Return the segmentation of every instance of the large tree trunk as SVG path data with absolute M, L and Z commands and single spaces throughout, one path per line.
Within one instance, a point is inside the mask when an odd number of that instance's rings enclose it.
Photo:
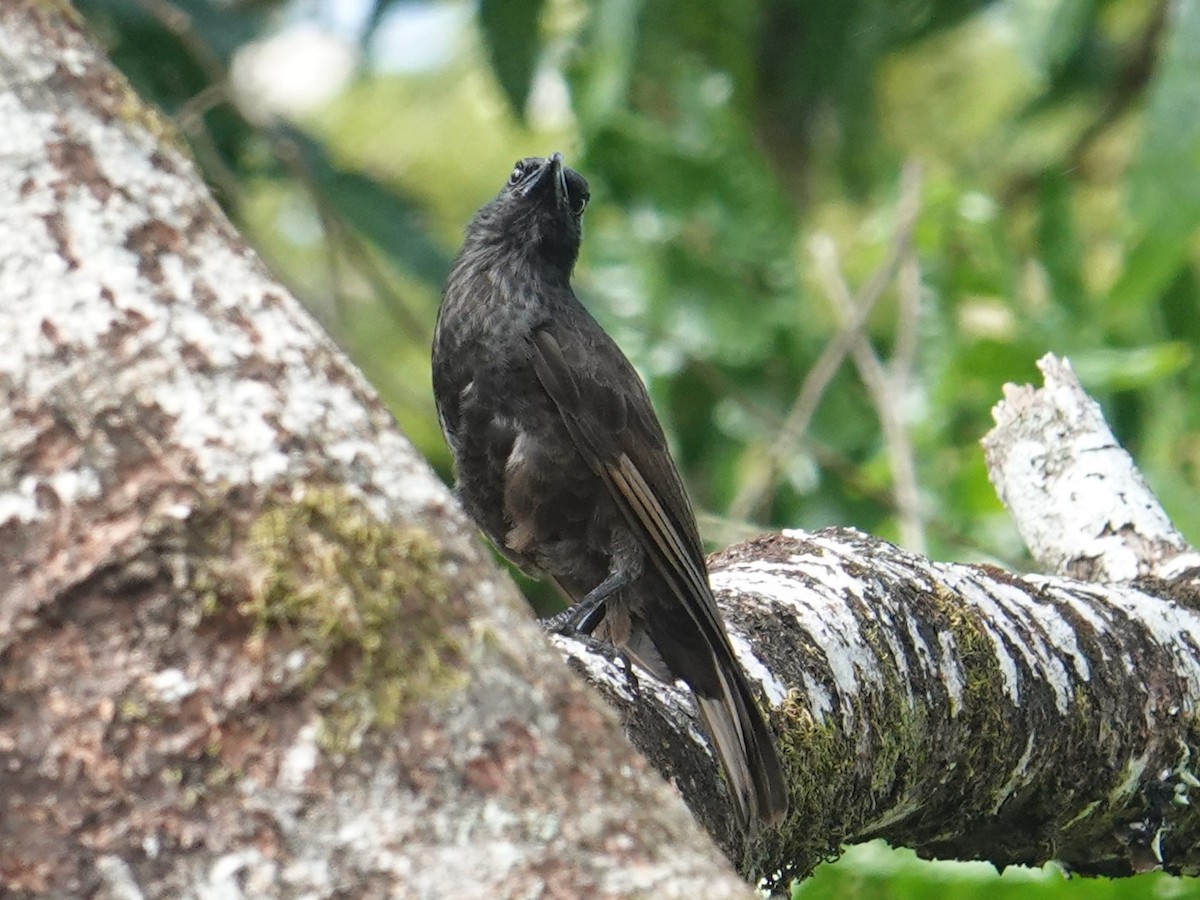
M 161 120 L 137 100 L 71 16 L 51 3 L 0 3 L 0 322 L 0 678 L 0 894 L 109 897 L 734 896 L 747 890 L 671 790 L 632 750 L 611 712 L 563 666 L 434 475 L 400 435 L 375 395 L 233 231 Z
M 6 892 L 121 896 L 734 895 L 745 889 L 678 801 L 623 740 L 615 717 L 561 663 L 442 488 L 362 381 L 227 225 L 162 122 L 138 103 L 72 19 L 47 4 L 0 4 L 0 329 L 8 338 L 0 367 L 0 855 L 0 884 Z M 805 872 L 842 842 L 880 835 L 930 854 L 1034 862 L 1057 856 L 1080 870 L 1121 874 L 1163 863 L 1173 870 L 1199 870 L 1197 814 L 1184 802 L 1192 785 L 1200 687 L 1200 626 L 1190 572 L 1198 558 L 1171 528 L 1064 368 L 1047 362 L 1047 391 L 1011 393 L 989 445 L 993 473 L 1035 555 L 1058 575 L 1021 578 L 994 568 L 935 564 L 853 531 L 764 537 L 716 557 L 712 576 L 739 655 L 770 709 L 791 780 L 792 811 L 783 827 L 744 847 L 685 693 L 627 673 L 591 644 L 558 638 L 558 649 L 619 709 L 626 728 L 743 871 L 781 880 Z

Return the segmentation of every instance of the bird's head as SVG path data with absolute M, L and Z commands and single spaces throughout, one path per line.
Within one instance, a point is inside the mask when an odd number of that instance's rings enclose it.
M 590 196 L 587 182 L 580 174 L 564 165 L 560 154 L 556 152 L 547 158 L 529 157 L 516 162 L 506 183 L 494 200 L 481 209 L 468 230 L 469 238 L 502 247 L 506 251 L 524 255 L 534 262 L 569 276 L 578 255 L 581 239 L 581 219 Z

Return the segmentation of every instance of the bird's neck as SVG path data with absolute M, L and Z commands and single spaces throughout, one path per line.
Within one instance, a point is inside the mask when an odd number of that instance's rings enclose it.
M 542 252 L 536 246 L 516 245 L 504 240 L 489 239 L 489 234 L 476 241 L 469 241 L 464 247 L 454 268 L 483 273 L 494 283 L 515 283 L 524 288 L 536 287 L 554 292 L 562 290 L 569 291 L 574 262 L 574 258 L 563 258 Z
M 524 254 L 507 251 L 502 246 L 474 245 L 468 242 L 456 260 L 445 290 L 440 316 L 458 316 L 460 329 L 465 338 L 487 335 L 487 342 L 502 345 L 512 339 L 524 340 L 530 333 L 546 322 L 562 315 L 567 307 L 578 304 L 569 285 L 570 273 L 558 270 Z

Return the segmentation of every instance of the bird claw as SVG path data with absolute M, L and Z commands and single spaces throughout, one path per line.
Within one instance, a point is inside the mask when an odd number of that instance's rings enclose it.
M 581 633 L 577 625 L 578 613 L 578 605 L 575 605 L 546 619 L 540 619 L 539 623 L 546 633 L 560 635 L 568 637 L 587 636 Z
M 626 680 L 626 684 L 635 700 L 640 700 L 641 696 L 640 683 L 639 679 L 634 669 L 632 660 L 627 653 L 618 650 L 617 655 L 617 660 L 621 663 L 624 670 Z
M 635 699 L 641 698 L 640 682 L 631 658 L 627 653 L 608 642 L 594 637 L 574 627 L 571 614 L 577 609 L 574 607 L 547 619 L 539 620 L 546 633 L 569 637 L 583 644 L 589 651 L 602 657 L 620 668 L 624 676 L 626 685 Z

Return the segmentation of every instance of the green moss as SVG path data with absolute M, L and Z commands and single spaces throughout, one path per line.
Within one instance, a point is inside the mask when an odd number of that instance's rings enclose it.
M 873 797 L 886 796 L 905 791 L 907 773 L 927 771 L 922 761 L 929 749 L 927 711 L 911 699 L 908 677 L 897 668 L 896 660 L 877 623 L 871 622 L 863 626 L 862 635 L 871 648 L 880 668 L 883 684 L 862 694 L 862 714 L 865 721 L 882 724 L 871 732 L 875 742 L 872 754 L 870 792 Z
M 1006 694 L 993 640 L 982 624 L 978 613 L 965 607 L 957 596 L 935 594 L 932 599 L 944 618 L 944 623 L 952 635 L 963 670 L 963 688 L 959 716 L 963 717 L 972 738 L 964 748 L 962 781 L 989 790 L 984 779 L 1006 777 L 1003 762 L 1011 736 L 1006 720 L 1007 711 L 1012 708 L 1012 701 Z
M 151 715 L 148 707 L 143 699 L 131 695 L 121 698 L 117 710 L 120 720 L 131 723 L 146 721 Z
M 139 126 L 161 145 L 166 146 L 191 159 L 191 152 L 174 122 L 163 114 L 156 106 L 141 99 L 124 78 L 120 75 L 118 83 L 111 84 L 113 90 L 111 106 L 116 117 L 127 123 Z
M 335 489 L 309 490 L 302 499 L 269 507 L 256 518 L 249 530 L 249 553 L 254 573 L 250 599 L 242 607 L 262 637 L 282 638 L 302 651 L 301 682 L 311 684 L 332 670 L 335 692 L 324 704 L 322 744 L 334 753 L 349 750 L 367 728 L 395 724 L 410 705 L 455 683 L 461 651 L 453 632 L 453 606 L 447 601 L 443 565 L 436 541 L 421 528 L 394 528 L 381 522 L 358 501 Z
M 803 693 L 791 692 L 777 711 L 787 722 L 776 731 L 780 754 L 786 765 L 790 805 L 788 821 L 798 823 L 794 829 L 785 825 L 748 849 L 739 869 L 746 873 L 760 873 L 769 861 L 787 857 L 791 864 L 768 878 L 770 884 L 785 885 L 793 878 L 805 876 L 820 861 L 834 857 L 843 836 L 833 830 L 844 821 L 839 813 L 843 808 L 839 793 L 851 780 L 856 757 L 848 738 L 830 719 L 820 723 L 812 716 Z M 786 853 L 780 851 L 779 846 L 787 848 Z
M 1200 780 L 1200 760 L 1196 751 L 1200 746 L 1200 721 L 1195 717 L 1188 717 L 1185 728 L 1184 745 L 1180 747 L 1180 757 L 1174 769 L 1175 797 L 1168 812 L 1168 832 L 1165 838 L 1167 859 L 1180 860 L 1179 869 L 1183 874 L 1194 875 L 1200 873 L 1200 862 L 1197 858 L 1194 842 L 1188 841 L 1184 836 L 1194 835 L 1200 828 L 1200 788 L 1197 784 Z

